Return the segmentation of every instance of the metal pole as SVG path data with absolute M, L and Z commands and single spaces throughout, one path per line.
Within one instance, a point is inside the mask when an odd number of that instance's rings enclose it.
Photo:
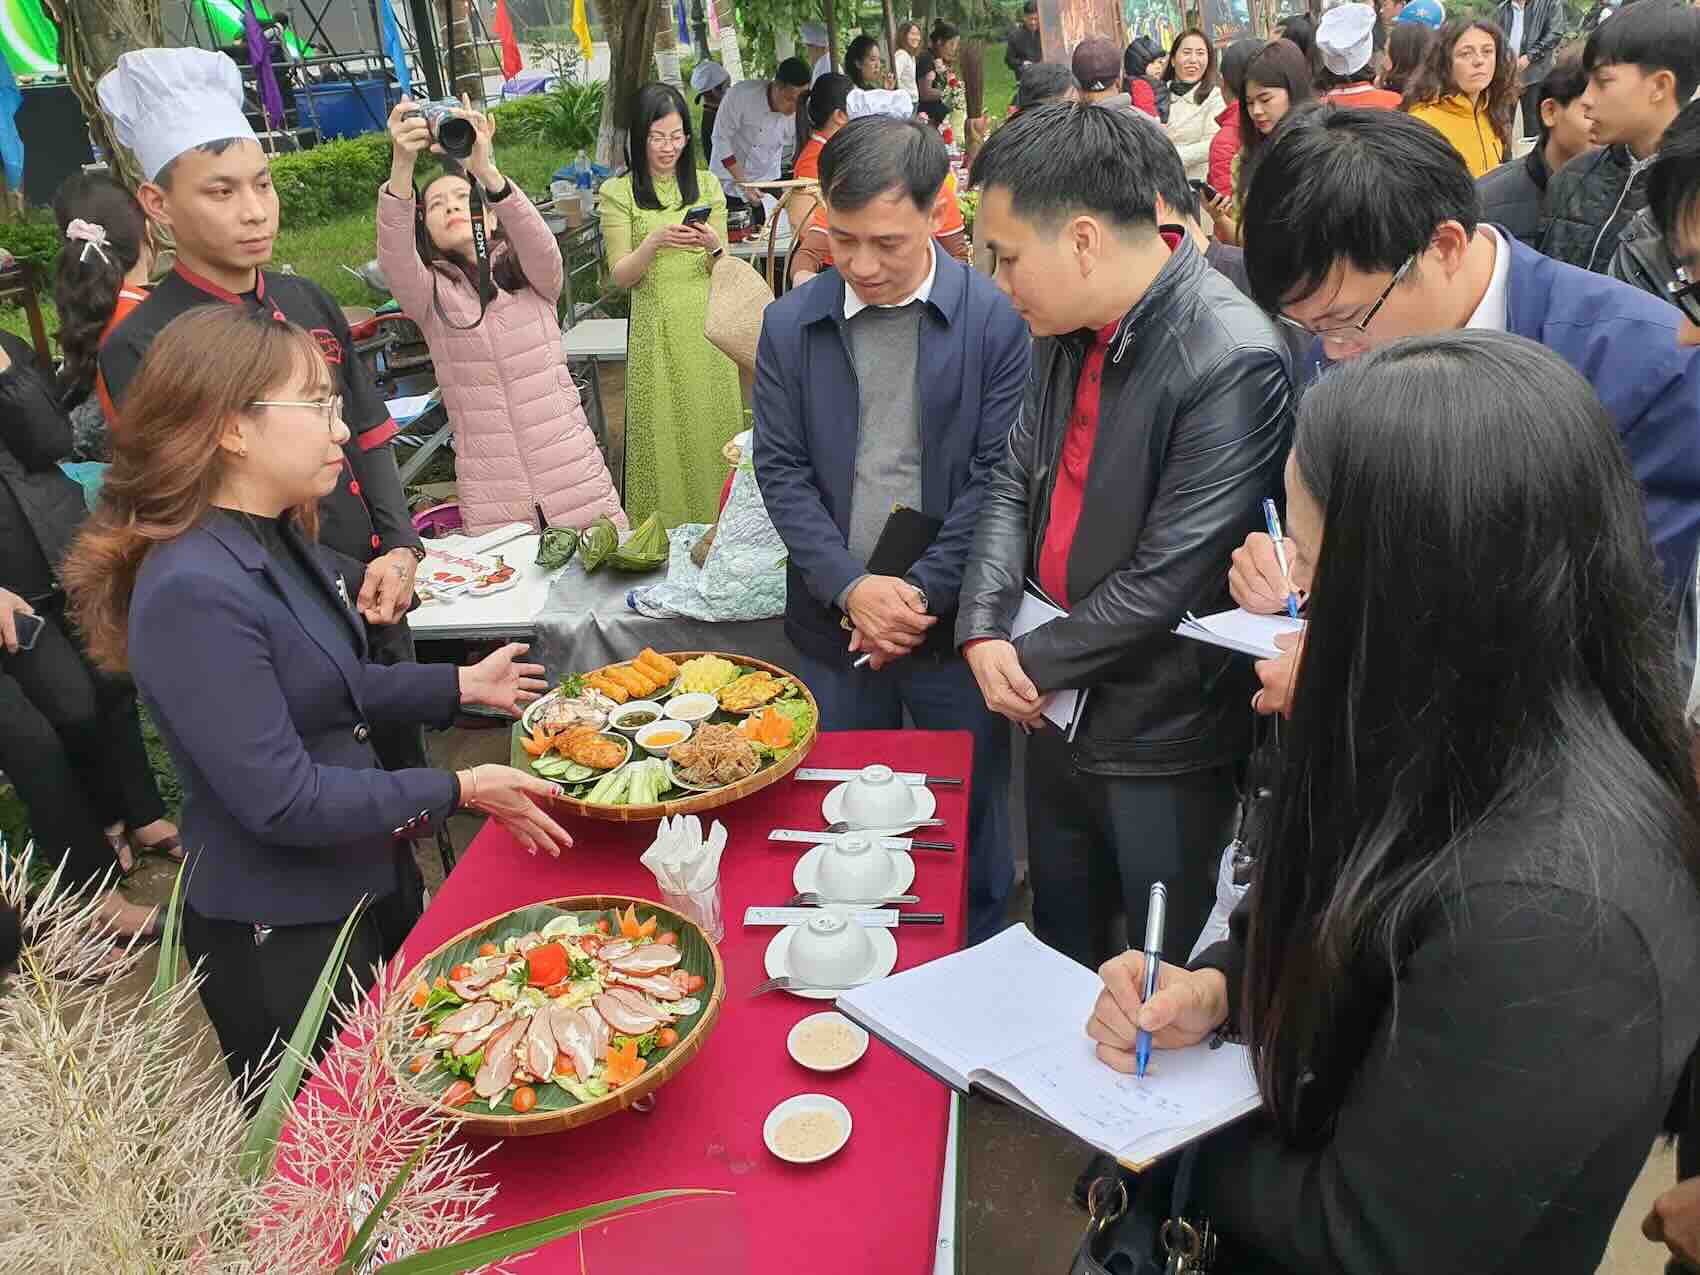
M 410 13 L 413 19 L 415 41 L 418 51 L 420 67 L 425 79 L 429 95 L 432 100 L 441 100 L 446 96 L 442 70 L 438 57 L 435 38 L 434 18 L 431 0 L 409 0 Z

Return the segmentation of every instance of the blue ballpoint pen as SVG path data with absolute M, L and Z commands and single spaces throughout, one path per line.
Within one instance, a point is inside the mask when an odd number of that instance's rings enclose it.
M 1144 949 L 1145 966 L 1141 1005 L 1148 1003 L 1156 992 L 1161 961 L 1166 915 L 1166 886 L 1162 881 L 1153 883 L 1150 891 Z M 1136 1075 L 1143 1078 L 1147 1073 L 1151 1049 L 1151 1034 L 1143 1029 L 1138 1029 L 1135 1042 Z
M 1289 569 L 1284 548 L 1284 538 L 1278 512 L 1272 498 L 1264 498 L 1263 505 L 1268 533 L 1273 541 L 1274 549 L 1282 575 L 1283 582 L 1288 590 L 1286 602 L 1289 616 L 1296 621 L 1299 617 L 1297 599 L 1291 583 Z

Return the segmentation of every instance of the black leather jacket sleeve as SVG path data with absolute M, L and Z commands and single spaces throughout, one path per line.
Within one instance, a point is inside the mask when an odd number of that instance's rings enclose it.
M 1008 640 L 1010 627 L 1021 600 L 1027 574 L 1030 475 L 1034 465 L 1040 374 L 1029 376 L 1019 415 L 1010 430 L 1000 458 L 991 468 L 984 487 L 971 550 L 963 572 L 955 638 L 959 647 L 971 641 L 988 638 Z
M 1172 445 L 1159 473 L 1157 493 L 1133 558 L 1103 580 L 1065 616 L 1027 634 L 1015 644 L 1024 670 L 1042 691 L 1091 686 L 1113 674 L 1142 642 L 1167 638 L 1179 619 L 1228 567 L 1230 554 L 1244 538 L 1246 510 L 1269 492 L 1260 490 L 1288 443 L 1286 424 L 1291 412 L 1291 385 L 1279 355 L 1267 349 L 1239 347 L 1228 350 L 1200 381 L 1200 396 L 1179 411 L 1172 434 Z

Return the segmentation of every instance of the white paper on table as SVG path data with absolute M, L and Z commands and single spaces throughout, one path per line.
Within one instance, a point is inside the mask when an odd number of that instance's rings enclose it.
M 1067 689 L 1052 692 L 1046 697 L 1043 715 L 1072 742 L 1082 719 L 1087 691 L 1078 689 Z M 1021 604 L 1012 623 L 1011 639 L 1018 638 L 1059 618 L 1064 617 L 1067 613 L 1029 590 L 1024 590 Z
M 400 397 L 388 400 L 387 405 L 390 415 L 398 425 L 404 428 L 424 413 L 433 400 L 439 397 L 439 391 L 434 391 L 424 394 Z
M 502 545 L 535 533 L 536 529 L 531 523 L 516 521 L 494 529 L 479 536 L 468 540 L 467 551 L 474 554 L 489 552 Z
M 1198 618 L 1189 611 L 1173 632 L 1178 635 L 1262 659 L 1277 659 L 1281 653 L 1274 640 L 1277 635 L 1303 631 L 1304 622 L 1282 614 L 1262 615 L 1237 609 Z

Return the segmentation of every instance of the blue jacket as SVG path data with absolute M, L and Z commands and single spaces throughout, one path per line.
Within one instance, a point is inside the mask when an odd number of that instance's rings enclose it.
M 1672 593 L 1687 589 L 1700 540 L 1700 350 L 1679 347 L 1676 339 L 1682 316 L 1676 308 L 1615 279 L 1558 262 L 1517 241 L 1507 230 L 1495 227 L 1512 252 L 1507 285 L 1507 330 L 1537 342 L 1564 359 L 1589 382 L 1612 418 L 1643 494 L 1652 543 Z M 1307 382 L 1328 365 L 1318 340 L 1307 363 Z
M 786 630 L 794 643 L 825 660 L 842 655 L 847 643 L 833 599 L 866 569 L 847 547 L 854 467 L 859 429 L 859 396 L 843 311 L 846 284 L 830 269 L 773 303 L 764 314 L 754 382 L 754 464 L 766 508 L 789 552 Z M 919 583 L 940 623 L 934 626 L 939 648 L 948 653 L 958 595 L 988 472 L 1004 454 L 1029 373 L 1031 343 L 1027 327 L 989 278 L 938 252 L 937 273 L 921 322 L 919 360 L 922 461 L 922 512 L 945 521 L 934 543 L 909 574 Z
M 204 917 L 280 925 L 342 921 L 362 896 L 382 897 L 401 885 L 398 831 L 450 812 L 458 799 L 458 783 L 449 772 L 423 769 L 384 772 L 369 741 L 371 722 L 448 722 L 459 703 L 457 672 L 451 665 L 368 665 L 363 623 L 338 595 L 331 574 L 320 567 L 321 582 L 346 624 L 300 589 L 251 535 L 228 515 L 214 512 L 199 527 L 149 552 L 134 590 L 129 631 L 130 671 L 151 709 L 183 782 L 182 838 L 194 860 L 187 900 Z

